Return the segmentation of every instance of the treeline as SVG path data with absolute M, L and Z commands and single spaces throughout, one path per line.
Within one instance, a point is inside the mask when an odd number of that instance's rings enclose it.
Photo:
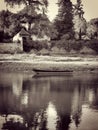
M 15 0 L 17 1 L 10 0 L 6 0 L 4 1 L 8 4 L 12 6 L 17 4 L 19 5 L 23 4 L 24 5 L 24 9 L 22 9 L 19 13 L 15 14 L 7 10 L 8 11 L 1 11 L 0 14 L 0 33 L 1 39 L 0 37 L 0 42 L 5 42 L 12 41 L 13 36 L 20 31 L 23 27 L 24 23 L 28 25 L 28 28 L 25 28 L 26 31 L 29 32 L 30 36 L 27 40 L 26 38 L 26 43 L 25 45 L 27 49 L 25 50 L 30 51 L 33 49 L 39 51 L 42 49 L 50 50 L 54 47 L 56 47 L 59 49 L 63 49 L 68 52 L 74 51 L 79 52 L 83 50 L 87 51 L 94 50 L 97 54 L 98 52 L 98 18 L 93 19 L 90 21 L 88 23 L 84 17 L 84 14 L 82 0 L 77 0 L 77 3 L 75 4 L 72 3 L 71 0 L 58 0 L 58 14 L 52 23 L 51 21 L 50 23 L 48 16 L 47 17 L 48 4 L 49 6 L 48 0 L 36 0 L 38 1 L 32 0 Z M 37 40 L 33 40 L 32 37 L 33 35 L 37 37 Z M 43 38 L 45 36 L 47 36 L 49 40 Z M 43 39 L 44 40 L 40 40 L 42 37 Z

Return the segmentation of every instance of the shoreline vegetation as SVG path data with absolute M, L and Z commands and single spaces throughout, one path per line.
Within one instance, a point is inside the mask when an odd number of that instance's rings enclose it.
M 12 7 L 15 5 L 24 5 L 23 9 L 14 13 L 8 10 L 2 10 L 0 13 L 0 67 L 0 71 L 17 72 L 30 72 L 32 73 L 34 69 L 51 71 L 51 70 L 55 71 L 78 72 L 94 72 L 98 71 L 98 18 L 94 18 L 88 21 L 84 18 L 84 13 L 83 7 L 82 0 L 77 0 L 75 3 L 70 0 L 58 0 L 57 4 L 58 8 L 58 12 L 53 21 L 50 21 L 47 12 L 48 12 L 49 0 L 36 0 L 38 1 L 30 0 L 15 0 L 17 1 L 9 0 L 3 0 L 6 4 Z
M 96 55 L 87 56 L 83 55 L 77 56 L 46 56 L 38 56 L 34 54 L 13 54 L 15 55 L 7 54 L 0 54 L 0 71 L 15 72 L 28 72 L 33 73 L 33 70 L 36 69 L 40 69 L 49 71 L 50 70 L 55 70 L 70 72 L 98 72 L 98 56 Z

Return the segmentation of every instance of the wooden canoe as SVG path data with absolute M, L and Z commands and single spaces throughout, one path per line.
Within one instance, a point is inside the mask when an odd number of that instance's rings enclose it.
M 54 70 L 56 71 L 52 70 L 47 70 L 37 69 L 32 70 L 36 73 L 35 76 L 60 76 L 67 75 L 73 72 L 72 70 Z

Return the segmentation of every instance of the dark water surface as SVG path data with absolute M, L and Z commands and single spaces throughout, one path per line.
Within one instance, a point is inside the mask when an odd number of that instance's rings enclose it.
M 98 130 L 98 74 L 81 74 L 62 76 L 39 77 L 33 78 L 31 74 L 30 74 L 8 73 L 0 73 L 0 130 L 54 130 Z

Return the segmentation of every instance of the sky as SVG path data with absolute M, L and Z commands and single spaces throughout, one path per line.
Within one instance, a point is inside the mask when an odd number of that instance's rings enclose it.
M 84 13 L 84 18 L 88 21 L 93 18 L 97 18 L 98 16 L 98 0 L 82 0 L 83 7 L 85 14 Z M 50 20 L 52 21 L 54 19 L 58 12 L 58 8 L 56 3 L 57 3 L 58 0 L 47 0 L 49 1 L 48 14 Z M 9 8 L 8 7 L 7 8 L 4 2 L 4 0 L 0 0 L 0 10 L 5 9 Z M 74 3 L 76 3 L 76 0 L 70 0 Z M 17 7 L 16 7 L 13 9 L 12 10 L 16 11 L 17 9 Z

